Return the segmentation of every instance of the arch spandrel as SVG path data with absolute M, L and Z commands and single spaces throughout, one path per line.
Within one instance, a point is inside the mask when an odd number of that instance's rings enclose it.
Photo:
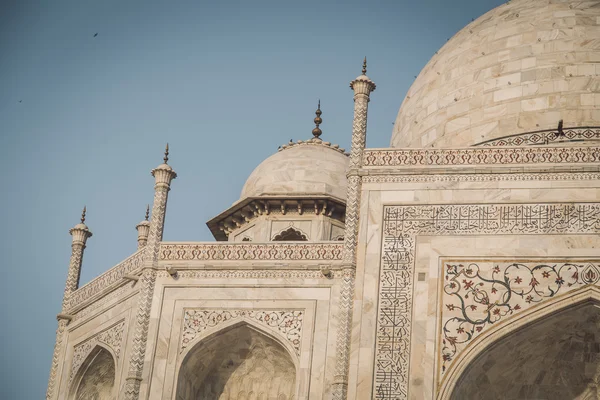
M 453 400 L 457 398 L 454 392 L 465 382 L 464 377 L 470 374 L 475 374 L 478 370 L 483 371 L 491 365 L 482 366 L 477 364 L 488 351 L 494 351 L 499 345 L 508 343 L 512 337 L 532 328 L 536 328 L 533 332 L 540 330 L 540 326 L 550 325 L 555 328 L 560 319 L 567 320 L 570 315 L 583 309 L 593 309 L 594 330 L 600 332 L 600 286 L 594 285 L 588 285 L 540 303 L 520 313 L 485 331 L 471 342 L 460 356 L 454 362 L 439 386 L 436 398 L 440 400 Z M 596 354 L 596 366 L 594 379 L 600 382 L 600 354 Z M 578 400 L 587 399 L 584 393 L 580 393 L 584 397 L 571 397 Z M 596 348 L 600 349 L 600 335 L 598 335 Z M 523 351 L 524 347 L 519 347 L 516 351 Z M 503 349 L 500 354 L 506 353 L 506 349 Z M 503 374 L 495 371 L 496 376 Z M 522 399 L 529 399 L 526 394 Z M 559 372 L 559 367 L 553 369 Z M 558 323 L 559 328 L 564 327 Z M 554 329 L 546 329 L 547 332 Z M 546 346 L 546 352 L 550 348 Z M 538 380 L 543 378 L 536 376 Z

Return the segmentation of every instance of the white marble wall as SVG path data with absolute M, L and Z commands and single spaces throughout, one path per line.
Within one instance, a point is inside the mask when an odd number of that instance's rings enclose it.
M 499 174 L 483 180 L 464 175 L 455 179 L 439 176 L 439 180 L 428 178 L 419 182 L 418 177 L 388 176 L 385 180 L 370 176 L 363 183 L 361 218 L 353 327 L 349 393 L 349 399 L 379 398 L 384 399 L 391 398 L 373 393 L 374 385 L 377 316 L 380 285 L 380 269 L 382 264 L 383 210 L 384 205 L 479 204 L 523 204 L 585 202 L 600 203 L 600 175 L 587 173 L 583 179 L 576 174 L 556 174 L 545 180 L 543 173 L 534 176 Z M 557 258 L 598 257 L 600 253 L 600 238 L 589 230 L 586 234 L 558 234 L 489 235 L 479 234 L 461 235 L 448 232 L 416 237 L 414 269 L 412 276 L 413 292 L 411 318 L 410 366 L 407 379 L 408 391 L 406 399 L 435 399 L 441 382 L 436 382 L 440 308 L 440 276 L 441 260 L 452 257 L 485 259 L 490 257 L 544 259 Z

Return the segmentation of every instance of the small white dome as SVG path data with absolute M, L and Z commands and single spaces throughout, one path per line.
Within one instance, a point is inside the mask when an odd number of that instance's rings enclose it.
M 346 154 L 340 149 L 318 139 L 311 140 L 288 146 L 284 146 L 282 150 L 266 159 L 251 173 L 242 190 L 241 199 L 252 197 L 274 195 L 307 196 L 316 195 L 328 195 L 344 201 L 346 197 L 346 172 L 349 160 Z

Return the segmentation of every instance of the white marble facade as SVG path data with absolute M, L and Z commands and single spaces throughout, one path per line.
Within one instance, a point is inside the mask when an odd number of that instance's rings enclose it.
M 514 0 L 484 15 L 459 32 L 428 64 L 411 89 L 400 110 L 390 149 L 365 149 L 367 105 L 375 85 L 364 73 L 353 81 L 355 111 L 351 152 L 321 140 L 318 124 L 313 139 L 287 144 L 250 174 L 239 201 L 208 222 L 216 242 L 163 242 L 162 233 L 168 192 L 176 175 L 167 160 L 153 171 L 156 185 L 151 219 L 139 225 L 139 251 L 80 288 L 77 281 L 90 231 L 83 221 L 72 229 L 73 249 L 46 399 L 353 399 L 596 399 L 600 380 L 600 158 L 597 75 L 600 57 L 596 38 L 600 20 L 596 1 Z

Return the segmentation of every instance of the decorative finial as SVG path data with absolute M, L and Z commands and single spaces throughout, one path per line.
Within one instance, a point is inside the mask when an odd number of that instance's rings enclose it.
M 84 206 L 82 213 L 81 219 L 81 223 L 84 224 L 85 220 L 86 212 L 86 206 Z
M 367 69 L 367 60 L 366 55 L 364 58 L 362 71 L 362 75 L 366 75 Z
M 147 205 L 147 207 L 145 215 L 145 221 L 148 221 L 149 219 L 149 205 Z
M 167 142 L 165 151 L 164 155 L 165 154 L 163 159 L 165 164 L 167 164 L 168 160 L 169 150 L 169 146 Z
M 313 136 L 318 139 L 322 132 L 319 126 L 322 122 L 321 115 L 322 113 L 320 109 L 320 98 L 318 102 L 318 107 L 315 113 L 316 115 L 314 122 L 316 126 L 312 131 Z

